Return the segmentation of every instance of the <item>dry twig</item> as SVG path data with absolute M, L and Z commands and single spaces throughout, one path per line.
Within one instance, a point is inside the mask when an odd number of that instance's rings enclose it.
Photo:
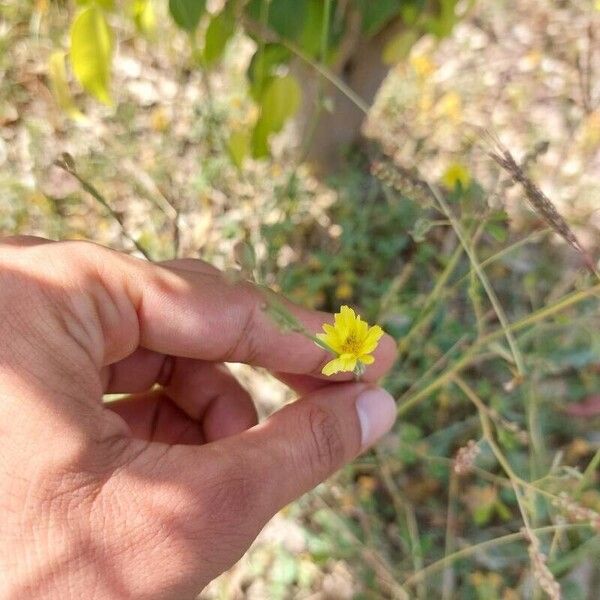
M 593 275 L 598 275 L 593 259 L 579 241 L 573 231 L 548 197 L 533 181 L 526 173 L 524 168 L 518 164 L 508 149 L 500 142 L 499 138 L 488 130 L 480 129 L 480 136 L 488 147 L 487 154 L 502 168 L 508 173 L 513 181 L 523 187 L 526 196 L 536 213 L 558 234 L 572 247 L 579 253 L 583 260 L 585 265 Z

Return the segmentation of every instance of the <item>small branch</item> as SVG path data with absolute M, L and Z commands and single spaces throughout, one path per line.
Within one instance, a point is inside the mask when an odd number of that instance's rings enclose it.
M 75 169 L 73 158 L 69 155 L 63 154 L 62 157 L 54 162 L 55 166 L 67 172 L 77 180 L 85 191 L 93 197 L 119 225 L 123 236 L 132 243 L 135 247 L 147 260 L 151 261 L 152 258 L 146 249 L 132 236 L 127 232 L 122 215 L 113 209 L 99 191 L 95 187 L 80 176 Z
M 473 545 L 464 548 L 427 566 L 422 570 L 412 575 L 403 582 L 404 587 L 413 586 L 427 577 L 444 569 L 447 565 L 459 560 L 482 552 L 490 548 L 504 545 L 524 539 L 526 539 L 527 533 L 523 530 L 518 532 L 513 533 Z M 572 524 L 557 526 L 552 525 L 533 529 L 533 533 L 537 535 L 554 532 L 558 529 L 562 529 L 568 531 L 590 528 L 589 524 Z
M 456 500 L 459 486 L 458 475 L 451 469 L 448 493 L 448 503 L 446 528 L 444 557 L 450 556 L 455 550 L 457 519 L 457 504 Z M 455 574 L 449 563 L 443 571 L 442 587 L 443 587 L 442 595 L 442 600 L 451 600 L 455 590 Z

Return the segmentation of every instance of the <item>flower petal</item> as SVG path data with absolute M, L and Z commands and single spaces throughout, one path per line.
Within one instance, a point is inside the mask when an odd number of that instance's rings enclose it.
M 354 310 L 346 305 L 344 305 L 340 308 L 340 312 L 335 314 L 335 326 L 339 333 L 341 338 L 346 338 L 352 330 L 353 327 L 357 318 Z
M 336 332 L 336 330 L 334 326 L 328 323 L 326 323 L 322 325 L 322 327 L 326 334 L 330 335 L 331 334 L 335 334 Z
M 384 335 L 384 331 L 379 325 L 375 325 L 373 326 L 368 329 L 367 340 L 369 340 L 372 338 L 376 340 L 377 341 Z
M 330 376 L 339 372 L 343 369 L 340 359 L 336 358 L 328 362 L 322 369 L 322 374 L 327 375 L 325 376 Z
M 332 327 L 328 331 L 324 338 L 318 338 L 325 342 L 332 350 L 338 354 L 342 353 L 342 345 L 344 342 L 344 338 L 342 338 L 337 330 Z
M 339 360 L 342 365 L 342 371 L 351 372 L 355 369 L 357 361 L 357 357 L 356 355 L 348 353 L 340 355 Z
M 340 309 L 340 313 L 339 314 L 345 318 L 348 319 L 352 321 L 356 320 L 357 317 L 355 311 L 350 307 L 346 305 L 342 305 Z
M 359 357 L 359 361 L 366 365 L 368 365 L 372 364 L 375 360 L 375 359 L 372 355 L 368 354 L 364 354 Z
M 358 316 L 357 323 L 357 335 L 358 339 L 364 339 L 368 336 L 369 328 L 368 323 L 362 320 Z
M 340 354 L 341 350 L 341 342 L 337 333 L 333 328 L 334 327 L 328 326 L 332 329 L 326 333 L 317 333 L 316 337 L 336 353 Z

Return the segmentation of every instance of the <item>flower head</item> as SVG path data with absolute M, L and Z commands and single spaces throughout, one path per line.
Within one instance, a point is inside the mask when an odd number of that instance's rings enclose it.
M 352 308 L 343 305 L 335 317 L 334 325 L 324 324 L 323 329 L 325 333 L 319 333 L 315 336 L 326 348 L 338 356 L 326 364 L 322 369 L 322 373 L 329 376 L 339 372 L 353 372 L 361 374 L 365 366 L 373 363 L 375 359 L 371 354 L 376 348 L 380 339 L 384 333 L 381 327 L 377 325 L 371 327 L 357 315 Z

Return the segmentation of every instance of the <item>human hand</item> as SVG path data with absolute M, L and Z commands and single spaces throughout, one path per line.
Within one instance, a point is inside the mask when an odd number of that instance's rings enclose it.
M 393 339 L 384 336 L 362 383 L 342 383 L 353 375 L 335 376 L 336 384 L 323 379 L 319 370 L 331 357 L 301 334 L 281 332 L 262 309 L 263 297 L 251 283 L 229 283 L 216 269 L 198 260 L 184 259 L 156 266 L 87 242 L 49 242 L 35 238 L 12 238 L 0 243 L 0 588 L 7 598 L 192 598 L 212 579 L 237 561 L 270 517 L 279 509 L 320 482 L 384 434 L 392 426 L 396 408 L 390 395 L 371 384 L 389 369 L 395 355 Z M 222 363 L 242 362 L 270 369 L 302 396 L 259 425 L 251 398 Z M 333 316 L 285 304 L 309 331 L 316 331 Z M 102 401 L 103 393 L 128 393 L 130 397 L 104 405 Z

